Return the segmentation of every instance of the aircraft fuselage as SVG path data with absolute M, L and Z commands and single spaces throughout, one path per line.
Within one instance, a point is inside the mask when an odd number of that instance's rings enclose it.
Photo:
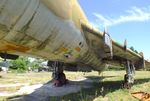
M 78 4 L 76 0 L 20 0 L 1 0 L 0 3 L 0 40 L 1 38 L 0 45 L 0 51 L 2 52 L 6 52 L 16 54 L 24 54 L 32 56 L 41 57 L 50 60 L 57 61 L 61 61 L 69 63 L 82 62 L 86 64 L 89 64 L 93 66 L 98 67 L 101 65 L 101 60 L 97 58 L 97 56 L 92 52 L 87 43 L 81 28 L 81 21 L 88 22 L 83 12 Z

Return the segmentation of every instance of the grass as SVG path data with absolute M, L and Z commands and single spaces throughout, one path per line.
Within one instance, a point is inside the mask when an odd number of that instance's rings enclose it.
M 59 97 L 49 97 L 50 101 L 138 101 L 138 100 L 131 96 L 131 92 L 143 91 L 148 92 L 150 91 L 150 72 L 146 71 L 137 71 L 136 74 L 135 79 L 136 77 L 135 83 L 131 89 L 130 90 L 124 89 L 122 89 L 122 85 L 121 87 L 123 81 L 123 77 L 125 73 L 125 71 L 105 71 L 100 75 L 98 76 L 96 72 L 88 73 L 83 76 L 87 76 L 85 77 L 93 79 L 100 82 L 96 82 L 94 83 L 92 88 L 88 89 L 83 89 L 79 92 L 78 93 L 74 93 L 67 95 Z
M 36 84 L 39 83 L 45 83 L 49 80 L 51 79 L 51 73 L 44 73 L 46 72 L 42 73 L 43 72 L 39 73 L 0 73 L 0 74 L 2 77 L 0 79 L 0 84 L 7 84 L 22 83 Z
M 49 97 L 50 101 L 138 101 L 138 100 L 131 96 L 131 92 L 135 92 L 139 91 L 150 92 L 150 71 L 136 71 L 135 82 L 135 83 L 131 89 L 130 90 L 124 89 L 123 90 L 121 84 L 122 84 L 125 71 L 105 71 L 100 75 L 99 76 L 97 72 L 84 73 L 80 72 L 65 72 L 68 79 L 73 80 L 78 79 L 84 76 L 85 77 L 95 80 L 97 82 L 93 83 L 93 88 L 86 89 L 82 88 L 78 93 L 74 93 L 59 97 Z M 11 73 L 5 74 L 0 74 L 3 77 L 1 78 L 0 79 L 0 84 L 17 83 L 25 83 L 34 84 L 41 83 L 45 83 L 51 79 L 50 75 L 51 75 L 50 73 L 46 73 L 42 72 L 44 73 L 31 73 L 15 74 Z M 4 97 L 0 97 L 0 101 L 1 101 L 7 98 Z
M 0 97 L 0 101 L 8 101 L 6 99 L 8 98 L 6 97 Z
M 0 92 L 4 92 L 3 91 L 11 93 L 11 92 L 15 92 L 21 88 L 23 86 L 19 86 L 15 87 L 2 87 L 4 88 L 0 87 Z

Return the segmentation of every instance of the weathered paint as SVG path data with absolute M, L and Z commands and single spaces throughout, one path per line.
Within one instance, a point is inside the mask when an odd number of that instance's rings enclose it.
M 80 47 L 76 47 L 75 49 L 78 53 L 79 51 L 80 53 L 81 49 Z
M 0 0 L 0 52 L 10 52 L 16 54 L 22 54 L 40 57 L 55 61 L 61 61 L 70 63 L 81 62 L 92 66 L 96 70 L 102 70 L 103 68 L 101 67 L 103 64 L 101 60 L 105 54 L 103 44 L 103 34 L 91 27 L 86 17 L 78 3 L 77 0 Z M 124 51 L 120 48 L 113 42 L 115 45 L 112 50 L 117 53 L 114 54 L 121 56 Z M 89 28 L 84 29 L 81 27 L 84 23 Z M 133 55 L 128 52 L 129 56 Z M 135 55 L 133 58 L 137 59 Z
M 7 0 L 2 0 L 4 1 L 0 1 L 2 5 L 0 7 L 1 12 L 0 19 L 0 25 L 2 26 L 6 26 L 5 28 L 1 27 L 0 26 L 1 32 L 2 30 L 4 34 L 1 41 L 8 41 L 6 42 L 11 43 L 15 46 L 15 45 L 20 47 L 5 46 L 5 49 L 0 49 L 2 51 L 10 51 L 10 50 L 14 51 L 24 52 L 27 54 L 35 55 L 52 60 L 58 60 L 68 62 L 75 62 L 88 51 L 88 48 L 85 40 L 83 36 L 79 27 L 80 24 L 74 24 L 80 22 L 75 22 L 73 21 L 77 19 L 78 21 L 82 18 L 84 14 L 82 14 L 83 12 L 78 9 L 75 11 L 80 11 L 81 13 L 79 17 L 77 14 L 77 18 L 73 17 L 72 16 L 73 12 L 72 11 L 73 10 L 72 6 L 75 6 L 79 4 L 74 0 L 69 0 L 71 1 L 66 0 L 62 2 L 61 0 L 56 0 L 55 2 L 50 0 L 13 0 L 15 1 Z M 70 59 L 67 59 L 63 56 L 68 53 L 72 55 Z M 75 48 L 79 46 L 80 41 L 83 45 L 82 50 L 78 48 L 79 49 Z M 63 4 L 58 7 L 59 3 Z M 27 47 L 27 50 L 26 48 L 22 48 L 22 46 Z M 71 11 L 67 10 L 71 7 Z
M 17 52 L 15 51 L 21 52 L 25 52 L 30 50 L 30 48 L 19 45 L 19 46 L 12 43 L 10 43 L 6 41 L 1 41 L 0 46 L 1 46 L 0 51 L 1 52 Z

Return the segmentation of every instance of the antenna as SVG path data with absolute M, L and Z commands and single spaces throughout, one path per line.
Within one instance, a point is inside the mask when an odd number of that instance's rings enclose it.
M 105 25 L 104 30 L 104 34 L 107 34 L 107 27 Z
M 124 49 L 127 50 L 127 40 L 125 38 L 124 45 Z

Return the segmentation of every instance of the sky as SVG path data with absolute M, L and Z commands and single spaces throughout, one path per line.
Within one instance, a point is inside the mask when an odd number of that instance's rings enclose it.
M 90 23 L 101 31 L 103 31 L 105 27 L 112 38 L 112 39 L 122 44 L 123 44 L 125 39 L 127 40 L 128 47 L 134 46 L 133 47 L 139 52 L 143 52 L 144 54 L 145 59 L 149 59 L 150 60 L 150 18 L 150 0 L 78 0 Z

